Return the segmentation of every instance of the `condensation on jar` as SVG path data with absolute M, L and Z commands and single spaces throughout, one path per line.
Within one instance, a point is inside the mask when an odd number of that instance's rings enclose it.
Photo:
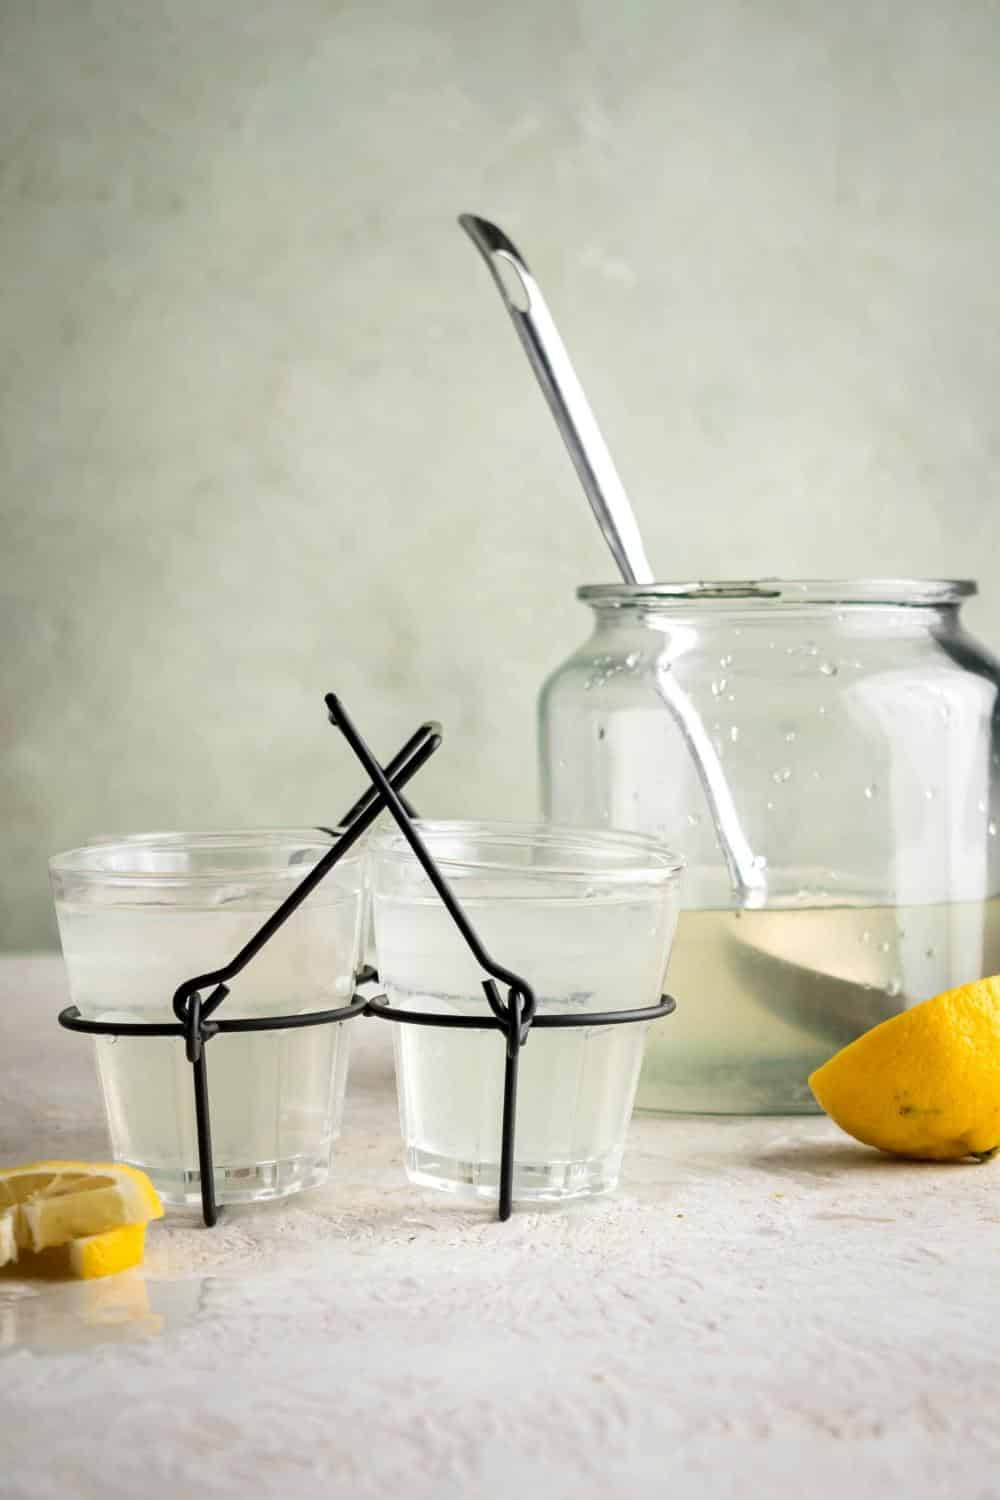
M 554 822 L 638 830 L 661 838 L 687 859 L 682 912 L 668 979 L 679 1008 L 670 1025 L 653 1029 L 640 1088 L 639 1108 L 730 1113 L 811 1111 L 808 1075 L 842 1045 L 891 1014 L 953 985 L 1000 970 L 1000 735 L 998 729 L 1000 666 L 963 628 L 959 608 L 976 589 L 969 581 L 869 580 L 586 586 L 577 595 L 594 614 L 591 635 L 546 681 L 539 700 L 543 812 Z

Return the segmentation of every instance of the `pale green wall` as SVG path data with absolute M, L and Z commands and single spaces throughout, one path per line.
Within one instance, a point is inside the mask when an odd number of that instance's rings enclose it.
M 496 216 L 522 244 L 544 283 L 637 502 L 653 556 L 665 577 L 856 572 L 979 575 L 987 596 L 967 612 L 984 637 L 1000 644 L 995 475 L 1000 449 L 1000 279 L 997 275 L 1000 11 L 994 3 L 644 0 L 367 0 L 7 0 L 0 15 L 4 627 L 3 932 L 10 947 L 51 941 L 44 857 L 98 830 L 332 819 L 357 781 L 320 708 L 323 689 L 338 687 L 383 749 L 427 713 L 444 719 L 450 738 L 419 794 L 428 811 L 519 813 L 534 806 L 533 698 L 542 676 L 583 632 L 573 585 L 614 575 L 485 271 L 452 220 L 466 207 Z

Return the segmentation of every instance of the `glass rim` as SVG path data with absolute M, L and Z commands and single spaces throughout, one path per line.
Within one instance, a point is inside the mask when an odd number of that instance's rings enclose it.
M 346 830 L 342 827 L 328 829 L 315 826 L 266 825 L 253 828 L 229 828 L 190 830 L 160 829 L 149 831 L 91 835 L 80 848 L 88 848 L 111 844 L 142 844 L 147 847 L 160 843 L 174 845 L 182 841 L 198 842 L 214 840 L 229 840 L 235 845 L 254 840 L 263 842 L 291 838 L 304 842 L 315 841 L 330 842 L 332 835 L 340 835 Z
M 280 850 L 315 851 L 318 860 L 333 845 L 334 837 L 318 829 L 274 828 L 203 831 L 163 831 L 106 837 L 51 856 L 48 862 L 50 874 L 103 884 L 150 885 L 160 884 L 191 885 L 237 881 L 262 883 L 292 877 L 299 880 L 304 872 L 302 864 L 280 866 L 263 862 L 229 867 L 223 864 L 195 870 L 155 869 L 127 863 L 128 852 L 145 856 L 161 850 L 165 853 L 199 850 L 235 853 L 244 850 L 276 851 Z M 356 847 L 343 856 L 334 869 L 357 865 L 364 858 L 364 848 Z
M 707 580 L 674 582 L 591 584 L 578 586 L 575 597 L 597 609 L 647 605 L 664 607 L 697 601 L 728 603 L 738 606 L 758 604 L 787 607 L 815 605 L 873 605 L 909 607 L 955 605 L 977 594 L 976 580 L 875 577 L 842 579 L 789 579 Z
M 555 877 L 591 881 L 610 881 L 617 884 L 677 881 L 686 865 L 684 859 L 655 837 L 626 830 L 522 821 L 417 819 L 415 825 L 441 871 L 507 872 L 521 876 Z M 395 826 L 372 834 L 368 849 L 376 859 L 418 863 L 403 833 Z M 489 857 L 491 848 L 498 851 L 505 846 L 523 848 L 531 846 L 563 851 L 566 857 L 557 862 L 528 866 L 497 856 Z M 437 853 L 434 844 L 437 837 L 464 837 L 483 848 L 483 857 L 451 857 Z M 634 858 L 603 868 L 572 861 L 572 852 L 603 847 Z

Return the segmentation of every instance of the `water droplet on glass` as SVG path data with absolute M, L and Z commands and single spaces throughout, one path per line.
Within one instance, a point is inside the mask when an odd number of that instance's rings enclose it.
M 727 678 L 723 678 L 712 681 L 711 688 L 713 696 L 718 697 L 724 693 L 727 686 Z
M 986 811 L 987 804 L 985 799 L 979 799 L 977 803 L 977 810 L 982 813 Z
M 991 819 L 988 824 L 988 833 L 990 837 L 995 837 L 997 833 L 997 824 L 995 820 Z
M 932 802 L 936 797 L 936 789 L 931 787 L 925 789 L 925 799 Z
M 761 871 L 767 868 L 768 862 L 767 857 L 763 855 L 758 855 L 753 857 L 753 866 Z
M 884 939 L 878 946 L 881 953 L 888 953 L 890 950 L 890 942 Z
M 791 743 L 795 741 L 796 737 L 796 731 L 792 730 L 785 733 L 784 738 L 786 743 Z
M 888 983 L 886 987 L 886 993 L 891 998 L 895 998 L 899 996 L 902 988 L 900 980 L 894 976 Z
M 731 741 L 735 743 L 739 738 L 739 728 L 735 725 L 731 727 L 729 732 Z
M 773 811 L 775 807 L 775 803 L 769 799 L 766 803 L 766 810 Z
M 818 655 L 818 648 L 815 643 L 811 641 L 807 643 L 806 650 L 806 654 L 811 657 Z
M 625 666 L 630 669 L 634 668 L 640 659 L 640 653 L 637 651 L 632 651 L 627 654 L 625 658 Z
M 771 773 L 771 777 L 772 781 L 778 784 L 785 783 L 791 779 L 792 771 L 790 767 L 785 766 L 777 769 Z
M 936 957 L 936 950 L 933 946 L 929 947 L 925 950 L 925 957 L 928 959 L 932 959 Z
M 828 677 L 832 677 L 838 675 L 838 666 L 833 662 L 825 660 L 819 664 L 819 670 L 821 674 Z
M 606 728 L 602 726 L 598 728 L 597 737 L 599 741 L 603 741 L 606 736 Z
M 825 705 L 820 705 L 818 709 L 819 716 L 825 716 L 827 710 L 826 709 Z
M 731 654 L 725 654 L 719 658 L 719 663 L 721 667 L 725 669 L 732 665 L 733 657 Z
M 862 944 L 867 945 L 871 943 L 871 933 L 869 929 L 866 929 L 862 932 L 861 939 Z
M 878 793 L 878 787 L 876 783 L 871 783 L 864 788 L 864 796 L 869 800 L 874 799 Z

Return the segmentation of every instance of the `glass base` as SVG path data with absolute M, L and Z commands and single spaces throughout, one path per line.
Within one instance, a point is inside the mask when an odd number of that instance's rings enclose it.
M 307 1189 L 323 1185 L 328 1179 L 330 1171 L 330 1149 L 328 1145 L 325 1150 L 275 1161 L 239 1166 L 215 1166 L 216 1202 L 221 1205 L 245 1204 L 280 1199 Z M 201 1209 L 201 1174 L 197 1169 L 173 1168 L 129 1160 L 128 1164 L 145 1171 L 166 1205 Z
M 822 1113 L 806 1081 L 809 1073 L 821 1064 L 814 1058 L 799 1061 L 743 1062 L 733 1066 L 714 1068 L 690 1068 L 681 1076 L 666 1076 L 661 1072 L 641 1079 L 636 1107 L 640 1113 L 676 1113 L 722 1115 L 805 1115 Z
M 623 1155 L 623 1148 L 596 1158 L 580 1161 L 539 1164 L 516 1162 L 513 1183 L 513 1199 L 518 1202 L 566 1201 L 570 1199 L 594 1196 L 612 1191 L 618 1183 Z M 415 1185 L 443 1191 L 464 1199 L 496 1199 L 499 1187 L 499 1168 L 497 1162 L 473 1162 L 447 1157 L 412 1145 L 405 1150 L 404 1164 L 408 1179 Z

